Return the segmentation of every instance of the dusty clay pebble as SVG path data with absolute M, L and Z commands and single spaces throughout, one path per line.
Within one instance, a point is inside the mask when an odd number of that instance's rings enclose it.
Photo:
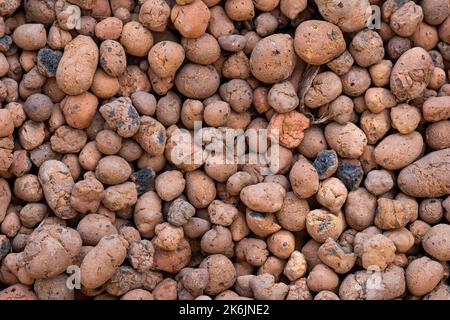
M 1 120 L 0 124 L 2 125 L 2 129 L 0 133 L 2 137 L 6 137 L 11 136 L 14 130 L 14 125 L 10 110 L 5 109 L 1 109 L 0 112 Z
M 43 121 L 48 120 L 51 116 L 53 108 L 53 104 L 50 98 L 43 94 L 37 93 L 29 96 L 23 105 L 23 111 L 26 113 L 27 117 L 34 121 Z M 8 119 L 5 114 L 5 120 Z
M 406 3 L 397 10 L 393 12 L 390 18 L 390 26 L 394 32 L 401 36 L 406 37 L 411 36 L 419 25 L 423 18 L 423 13 L 422 8 L 414 3 Z
M 396 248 L 394 242 L 384 235 L 378 234 L 365 241 L 363 245 L 362 262 L 363 267 L 366 269 L 377 267 L 381 270 L 383 270 L 390 264 L 394 261 Z
M 120 88 L 120 83 L 117 79 L 108 75 L 107 73 L 100 69 L 97 69 L 96 73 L 95 73 L 92 85 L 91 90 L 97 97 L 105 99 L 111 98 L 117 94 Z
M 359 1 L 352 0 L 340 1 L 317 0 L 316 3 L 320 12 L 324 19 L 339 26 L 342 31 L 347 32 L 353 32 L 358 31 L 364 28 L 371 12 L 368 7 L 373 3 L 367 0 Z
M 68 44 L 64 49 L 64 54 L 59 62 L 56 74 L 57 85 L 67 94 L 72 95 L 78 95 L 88 90 L 92 83 L 97 66 L 99 57 L 99 51 L 94 41 L 89 37 L 83 35 L 79 35 Z
M 233 286 L 236 280 L 236 272 L 234 267 L 232 263 L 226 256 L 219 254 L 215 254 L 209 256 L 202 261 L 199 267 L 207 270 L 209 275 L 209 279 L 207 284 L 204 290 L 205 293 L 213 295 L 224 291 L 229 288 Z
M 310 124 L 310 120 L 304 115 L 294 110 L 290 112 L 281 114 L 279 113 L 273 115 L 271 119 L 267 128 L 269 135 L 274 139 L 279 139 L 279 143 L 284 147 L 289 148 L 293 148 L 298 146 L 304 139 L 305 134 L 304 131 L 308 128 Z
M 99 63 L 103 70 L 109 75 L 113 77 L 117 77 L 121 75 L 125 72 L 126 68 L 126 57 L 124 49 L 120 43 L 114 40 L 106 40 L 101 43 L 99 50 L 100 58 Z
M 24 50 L 37 50 L 44 47 L 47 41 L 47 37 L 45 28 L 43 24 L 22 24 L 15 29 L 12 35 L 12 39 L 16 45 L 20 48 Z
M 136 184 L 131 182 L 127 182 L 112 186 L 106 189 L 104 198 L 102 201 L 103 205 L 110 210 L 115 211 L 123 210 L 129 206 L 135 204 L 137 201 L 137 193 Z
M 380 62 L 383 58 L 385 53 L 382 39 L 378 33 L 369 29 L 365 29 L 354 36 L 350 45 L 349 51 L 355 59 L 356 63 L 362 67 L 368 67 L 375 64 Z
M 53 224 L 38 227 L 30 236 L 29 241 L 25 247 L 23 253 L 23 261 L 25 265 L 25 269 L 28 274 L 35 279 L 51 278 L 65 271 L 68 266 L 74 263 L 81 249 L 81 239 L 78 233 L 73 229 L 64 226 Z
M 420 111 L 416 108 L 407 104 L 401 104 L 391 109 L 390 114 L 392 127 L 399 131 L 402 134 L 406 134 L 410 133 L 416 129 L 420 122 L 421 118 Z
M 132 172 L 132 169 L 128 162 L 127 162 L 121 157 L 116 156 L 107 156 L 101 159 L 98 163 L 96 168 L 95 173 L 97 179 L 104 184 L 110 185 L 114 185 L 122 183 L 128 180 Z
M 78 129 L 84 129 L 88 127 L 91 123 L 95 115 L 97 109 L 98 103 L 98 98 L 94 95 L 88 92 L 86 92 L 76 96 L 67 96 L 60 102 L 60 107 L 64 115 L 66 122 L 72 127 Z
M 72 207 L 77 211 L 82 213 L 91 212 L 96 212 L 99 207 L 104 195 L 104 188 L 102 184 L 97 180 L 91 172 L 87 172 L 84 176 L 84 180 L 76 182 L 72 190 L 71 195 L 70 202 Z
M 220 84 L 219 78 L 220 78 L 215 68 L 211 66 L 206 66 L 189 63 L 180 68 L 175 79 L 175 85 L 179 92 L 190 98 L 197 99 L 204 99 L 214 94 L 217 90 Z
M 86 134 L 83 130 L 71 128 L 71 127 L 65 125 L 58 128 L 50 139 L 51 147 L 53 151 L 60 153 L 75 153 L 80 152 L 83 147 L 87 142 L 87 138 Z
M 304 199 L 309 198 L 317 192 L 319 188 L 319 179 L 318 174 L 316 170 L 306 158 L 300 157 L 298 161 L 294 164 L 290 172 L 289 176 L 292 188 L 294 192 L 299 198 Z
M 302 22 L 297 28 L 295 34 L 295 51 L 300 58 L 309 64 L 318 65 L 326 64 L 345 51 L 345 43 L 342 32 L 338 27 L 331 23 L 323 21 L 313 20 Z
M 357 257 L 355 253 L 351 252 L 348 248 L 342 246 L 334 240 L 332 238 L 328 238 L 320 247 L 317 253 L 321 261 L 337 273 L 341 274 L 346 273 L 355 265 Z
M 147 3 L 145 2 L 142 4 L 139 13 L 139 20 L 144 26 L 150 30 L 159 32 L 164 31 L 169 19 L 170 13 L 170 8 L 166 2 L 158 0 L 152 0 Z
M 450 182 L 448 176 L 443 173 L 448 171 L 448 163 L 444 160 L 450 156 L 450 149 L 445 149 L 433 152 L 425 156 L 402 170 L 398 177 L 398 185 L 403 192 L 414 197 L 437 197 L 448 194 L 450 191 Z
M 369 172 L 364 183 L 365 186 L 368 191 L 377 196 L 386 193 L 394 187 L 394 181 L 391 175 L 388 171 L 382 170 L 374 170 Z
M 305 104 L 310 108 L 314 109 L 329 103 L 337 98 L 341 94 L 342 90 L 342 84 L 338 76 L 332 72 L 324 72 L 318 74 L 314 79 L 312 83 L 311 88 L 306 92 L 305 99 Z
M 281 209 L 281 208 L 286 191 L 284 189 L 281 185 L 274 183 L 261 183 L 254 185 L 245 187 L 241 190 L 240 194 L 240 198 L 246 206 L 252 210 L 263 212 L 275 212 Z
M 77 214 L 70 204 L 70 194 L 74 185 L 73 179 L 66 165 L 59 161 L 55 160 L 47 160 L 39 167 L 39 181 L 42 187 L 44 195 L 48 205 L 57 216 L 63 219 L 69 219 L 75 217 Z
M 137 133 L 139 129 L 140 120 L 138 113 L 131 103 L 131 99 L 122 97 L 108 104 L 101 106 L 99 110 L 105 120 L 110 126 L 111 128 L 115 129 L 120 136 L 126 138 L 130 137 Z
M 287 285 L 281 282 L 275 284 L 275 280 L 274 276 L 268 273 L 264 273 L 255 277 L 250 280 L 250 287 L 256 299 L 261 300 L 283 300 L 286 296 L 289 290 Z
M 144 150 L 152 156 L 157 156 L 163 154 L 164 150 L 164 146 L 166 142 L 166 131 L 163 125 L 156 120 L 151 117 L 147 116 L 143 116 L 140 121 L 140 125 L 136 134 L 134 138 Z
M 448 136 L 448 131 L 450 128 L 450 121 L 444 120 L 434 123 L 427 127 L 426 132 L 426 141 L 428 145 L 431 148 L 435 150 L 449 148 L 450 144 L 448 140 L 449 134 Z
M 107 236 L 104 236 L 93 249 L 89 251 L 83 260 L 80 267 L 81 273 L 81 284 L 88 289 L 94 289 L 99 287 L 108 281 L 112 276 L 116 270 L 122 263 L 125 259 L 127 251 L 128 245 L 125 239 L 117 235 L 111 235 Z
M 153 44 L 153 37 L 151 32 L 147 29 L 140 23 L 136 21 L 130 21 L 123 26 L 122 33 L 120 38 L 120 42 L 123 46 L 126 52 L 132 55 L 139 57 L 143 57 L 147 55 L 149 51 Z
M 295 65 L 294 41 L 289 35 L 283 34 L 275 34 L 258 41 L 251 54 L 250 61 L 250 66 L 252 74 L 259 80 L 266 83 L 274 83 L 282 81 L 288 78 L 293 72 Z
M 403 202 L 399 200 L 394 200 L 386 198 L 379 198 L 377 201 L 378 206 L 374 222 L 377 227 L 384 230 L 388 230 L 397 229 L 405 226 L 409 221 L 410 217 L 407 210 L 406 210 Z
M 424 144 L 422 135 L 415 131 L 406 135 L 397 134 L 389 135 L 378 144 L 374 151 L 374 156 L 376 163 L 386 169 L 393 170 L 401 169 L 412 163 L 414 161 L 420 156 Z
M 427 257 L 421 257 L 423 258 L 416 259 L 409 264 L 406 270 L 406 282 L 408 289 L 413 295 L 418 296 L 422 296 L 432 291 L 437 285 L 443 276 L 443 267 L 439 262 L 432 260 Z M 425 277 L 424 273 L 428 274 Z
M 179 44 L 171 41 L 161 41 L 154 45 L 150 50 L 148 57 L 149 65 L 155 73 L 158 76 L 162 78 L 174 75 L 183 62 L 184 60 L 184 51 L 183 47 Z M 165 63 L 161 65 L 160 61 L 164 61 Z
M 326 210 L 321 209 L 317 209 L 309 212 L 306 219 L 306 226 L 309 234 L 318 242 L 323 243 L 329 238 L 337 239 L 345 228 L 345 221 L 342 212 L 340 212 L 336 215 Z
M 423 116 L 426 121 L 434 122 L 447 119 L 450 113 L 449 103 L 450 99 L 448 97 L 431 97 L 425 101 L 422 108 L 423 112 Z
M 93 246 L 97 245 L 100 240 L 105 236 L 113 235 L 118 233 L 117 230 L 112 223 L 111 220 L 104 216 L 99 214 L 88 214 L 81 220 L 77 227 L 77 230 L 79 233 L 84 245 L 89 245 Z
M 323 150 L 318 153 L 315 159 L 313 164 L 321 180 L 328 178 L 333 175 L 336 171 L 338 166 L 338 156 L 334 150 Z

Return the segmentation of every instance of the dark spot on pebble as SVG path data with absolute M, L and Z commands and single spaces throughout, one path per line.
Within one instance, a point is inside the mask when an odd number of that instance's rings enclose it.
M 338 160 L 337 153 L 333 150 L 325 150 L 320 152 L 319 152 L 313 164 L 319 175 L 320 176 L 324 175 L 329 170 L 337 166 Z
M 152 168 L 148 167 L 139 170 L 135 172 L 131 175 L 131 180 L 136 184 L 137 192 L 139 195 L 148 191 L 149 191 L 153 182 L 154 176 L 155 178 L 155 173 Z
M 57 72 L 58 65 L 62 57 L 62 53 L 58 51 L 53 50 L 46 48 L 44 48 L 39 50 L 37 57 L 37 63 L 39 71 L 48 77 L 54 77 L 56 74 L 56 70 Z
M 361 166 L 348 163 L 342 163 L 342 164 L 338 166 L 337 173 L 337 177 L 345 184 L 348 189 L 353 190 L 357 189 L 361 183 L 364 173 L 361 167 Z

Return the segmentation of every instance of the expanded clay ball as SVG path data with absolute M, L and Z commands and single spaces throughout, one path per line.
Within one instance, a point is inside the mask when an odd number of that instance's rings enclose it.
M 437 224 L 428 230 L 424 236 L 422 242 L 425 251 L 430 255 L 440 261 L 446 261 L 450 260 L 449 252 L 448 247 L 448 229 L 449 229 L 447 224 Z
M 219 254 L 215 254 L 209 256 L 203 260 L 199 267 L 207 270 L 209 275 L 209 279 L 204 291 L 207 294 L 216 294 L 224 291 L 229 288 L 233 286 L 236 280 L 236 272 L 234 267 L 232 263 L 226 256 Z
M 345 227 L 345 221 L 344 216 L 341 211 L 337 215 L 323 209 L 317 209 L 311 211 L 307 214 L 306 221 L 306 227 L 308 232 L 314 240 L 320 243 L 324 242 L 329 238 L 337 239 L 343 231 Z
M 429 199 L 426 199 L 421 202 L 419 206 L 419 216 L 421 220 L 431 225 L 437 224 L 443 217 L 443 211 L 442 202 L 438 199 L 433 198 Z
M 394 186 L 394 180 L 392 176 L 388 171 L 384 170 L 373 170 L 368 173 L 366 179 L 364 183 L 367 190 L 376 196 L 381 195 L 391 190 Z
M 420 111 L 416 108 L 407 104 L 400 104 L 391 109 L 390 114 L 392 127 L 399 131 L 402 134 L 407 134 L 412 132 L 416 129 L 420 122 L 421 118 Z
M 274 85 L 269 91 L 267 97 L 267 101 L 270 106 L 276 111 L 280 113 L 285 113 L 293 110 L 299 105 L 299 100 L 297 95 L 293 86 L 289 81 L 285 81 Z
M 153 71 L 158 76 L 162 78 L 174 75 L 183 62 L 185 57 L 183 48 L 180 44 L 170 41 L 161 41 L 154 45 L 150 50 L 148 56 L 149 66 Z
M 245 238 L 238 242 L 235 249 L 238 260 L 244 260 L 252 266 L 259 267 L 265 264 L 269 255 L 269 250 L 268 252 L 267 246 L 265 242 L 261 240 L 250 238 Z
M 342 92 L 342 84 L 338 76 L 332 72 L 324 72 L 318 74 L 314 79 L 312 83 L 311 88 L 306 92 L 305 99 L 305 104 L 310 108 L 314 109 L 324 105 L 331 102 L 337 98 Z
M 383 235 L 379 234 L 370 238 L 363 243 L 363 250 L 361 258 L 362 260 L 362 266 L 366 269 L 377 267 L 381 270 L 383 270 L 390 264 L 394 261 L 395 257 L 396 248 L 394 242 L 390 239 Z
M 358 158 L 362 155 L 364 147 L 367 143 L 367 137 L 362 130 L 352 123 L 348 123 L 344 125 L 341 125 L 333 122 L 329 124 L 325 127 L 325 136 L 328 143 L 341 157 L 349 158 L 353 159 Z
M 268 238 L 267 242 L 268 248 L 271 253 L 277 257 L 281 259 L 287 259 L 293 252 L 295 248 L 295 241 L 294 234 L 288 231 L 282 230 L 273 234 Z
M 29 96 L 23 105 L 23 109 L 26 114 L 28 118 L 34 121 L 44 121 L 49 119 L 53 108 L 53 104 L 51 100 L 48 96 L 41 94 L 37 93 Z
M 293 192 L 301 199 L 306 199 L 316 194 L 319 189 L 319 177 L 317 172 L 314 166 L 304 157 L 300 157 L 293 165 L 290 172 L 289 177 Z
M 187 38 L 197 38 L 201 36 L 205 33 L 208 23 L 210 19 L 210 12 L 207 6 L 203 1 L 199 0 L 195 0 L 190 3 L 183 5 L 176 4 L 171 11 L 171 20 L 175 28 L 179 31 L 181 35 Z

